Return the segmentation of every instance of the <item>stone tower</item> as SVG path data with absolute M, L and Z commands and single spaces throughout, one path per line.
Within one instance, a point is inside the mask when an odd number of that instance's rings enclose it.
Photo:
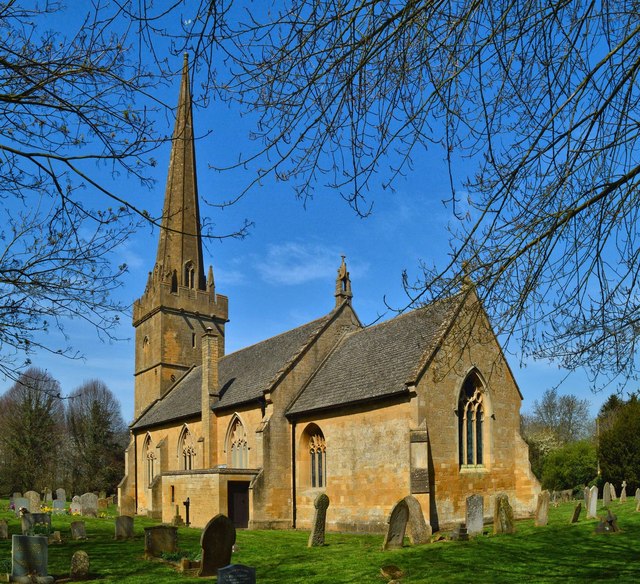
M 202 357 L 201 338 L 208 327 L 218 336 L 219 357 L 224 354 L 224 329 L 228 313 L 228 301 L 226 296 L 216 295 L 211 265 L 205 280 L 197 186 L 191 94 L 187 55 L 185 55 L 166 189 L 156 261 L 142 297 L 133 304 L 133 325 L 136 331 L 135 366 L 135 413 L 136 418 L 153 402 L 163 396 L 177 379 L 194 364 L 199 364 Z

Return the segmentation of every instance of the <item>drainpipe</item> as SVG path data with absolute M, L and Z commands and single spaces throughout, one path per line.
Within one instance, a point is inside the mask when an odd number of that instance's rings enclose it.
M 296 458 L 295 435 L 295 430 L 296 426 L 295 422 L 292 422 L 291 427 L 291 439 L 292 465 L 292 528 L 295 529 L 296 527 L 297 513 L 296 490 Z
M 135 433 L 132 433 L 134 441 L 134 482 L 135 504 L 136 513 L 137 515 L 138 505 L 138 469 L 137 446 L 137 437 Z

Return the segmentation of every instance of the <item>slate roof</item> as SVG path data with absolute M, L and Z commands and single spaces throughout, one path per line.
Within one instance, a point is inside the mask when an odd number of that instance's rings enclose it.
M 315 336 L 331 318 L 331 314 L 241 350 L 224 356 L 219 360 L 219 381 L 221 389 L 221 398 L 214 408 L 218 409 L 233 406 L 259 399 L 265 390 L 269 389 L 287 367 Z M 201 366 L 195 366 L 180 379 L 165 396 L 150 406 L 132 425 L 132 429 L 139 429 L 201 414 L 201 389 L 202 375 Z
M 407 384 L 415 381 L 420 369 L 431 355 L 442 337 L 459 303 L 457 296 L 404 314 L 383 323 L 348 334 L 314 375 L 288 410 L 287 414 L 292 415 L 327 409 L 351 403 L 364 402 L 408 391 Z

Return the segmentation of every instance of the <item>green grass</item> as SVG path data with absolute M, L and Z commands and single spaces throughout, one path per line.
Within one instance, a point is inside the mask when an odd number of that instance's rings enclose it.
M 636 513 L 634 500 L 622 504 L 615 502 L 610 507 L 617 514 L 622 533 L 597 535 L 593 532 L 597 521 L 581 519 L 578 524 L 568 525 L 574 504 L 565 504 L 550 510 L 549 526 L 535 528 L 532 520 L 518 522 L 516 535 L 485 535 L 468 542 L 445 541 L 388 552 L 381 552 L 382 536 L 328 533 L 324 548 L 306 548 L 308 531 L 239 531 L 233 562 L 256 566 L 258 584 L 301 582 L 312 584 L 343 583 L 383 583 L 379 568 L 392 563 L 404 571 L 401 583 L 493 583 L 536 582 L 576 583 L 605 581 L 640 582 L 640 513 Z M 135 539 L 125 542 L 113 541 L 115 510 L 110 510 L 110 516 L 96 519 L 84 518 L 88 541 L 71 541 L 69 524 L 78 517 L 52 516 L 53 529 L 62 531 L 63 544 L 49 546 L 49 573 L 59 578 L 67 577 L 72 554 L 81 548 L 89 554 L 93 581 L 161 584 L 179 582 L 203 582 L 203 579 L 182 575 L 165 562 L 143 560 L 144 528 L 155 523 L 142 517 L 135 518 Z M 195 553 L 199 551 L 200 530 L 179 527 L 179 544 L 181 549 Z M 7 501 L 0 501 L 0 517 L 8 520 L 10 533 L 20 533 L 20 521 L 6 509 Z M 0 563 L 10 566 L 11 540 L 0 542 Z

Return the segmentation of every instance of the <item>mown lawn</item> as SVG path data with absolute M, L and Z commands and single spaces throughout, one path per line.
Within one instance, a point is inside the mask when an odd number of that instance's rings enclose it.
M 327 545 L 322 548 L 306 548 L 307 531 L 239 531 L 233 562 L 256 566 L 258 584 L 301 582 L 312 584 L 343 583 L 383 583 L 379 568 L 392 563 L 403 571 L 402 583 L 480 583 L 549 582 L 576 583 L 605 581 L 640 582 L 640 513 L 635 512 L 635 502 L 631 499 L 626 503 L 613 502 L 610 508 L 617 514 L 622 533 L 597 535 L 593 532 L 597 521 L 582 518 L 578 524 L 568 525 L 574 504 L 565 504 L 550 510 L 549 526 L 542 528 L 535 528 L 532 520 L 518 522 L 516 535 L 484 535 L 469 542 L 444 541 L 417 547 L 406 546 L 402 550 L 381 552 L 382 536 L 327 533 Z M 72 553 L 81 549 L 89 553 L 93 581 L 161 584 L 179 582 L 200 582 L 207 580 L 183 575 L 165 562 L 143 560 L 144 527 L 155 523 L 141 517 L 135 519 L 135 539 L 125 542 L 113 541 L 115 510 L 110 510 L 110 516 L 96 519 L 85 518 L 88 541 L 70 540 L 70 522 L 79 518 L 66 516 L 52 516 L 53 528 L 62 532 L 63 544 L 49 546 L 49 573 L 59 578 L 67 577 Z M 179 528 L 180 549 L 198 553 L 200 529 Z M 20 533 L 20 522 L 7 508 L 7 501 L 0 501 L 0 517 L 8 520 L 10 533 Z M 10 571 L 11 540 L 0 542 L 0 572 Z

